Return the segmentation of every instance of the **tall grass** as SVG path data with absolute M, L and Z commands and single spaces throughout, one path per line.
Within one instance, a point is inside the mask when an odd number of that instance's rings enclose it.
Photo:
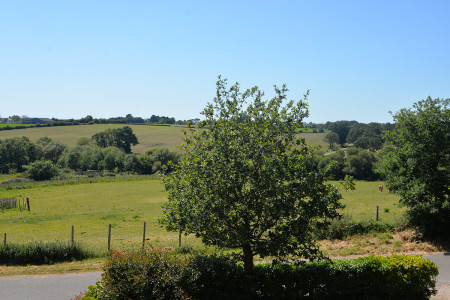
M 5 265 L 22 265 L 35 264 L 33 265 L 50 264 L 69 261 L 81 260 L 98 256 L 99 255 L 75 243 L 74 244 L 66 242 L 52 241 L 50 242 L 31 242 L 23 244 L 15 243 L 11 243 L 0 246 L 0 264 Z

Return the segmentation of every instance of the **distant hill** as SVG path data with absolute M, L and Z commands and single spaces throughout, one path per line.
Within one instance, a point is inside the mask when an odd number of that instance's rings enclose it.
M 68 126 L 48 127 L 30 128 L 4 131 L 0 131 L 0 139 L 15 137 L 27 136 L 31 141 L 35 141 L 41 137 L 46 136 L 60 142 L 70 146 L 74 146 L 79 138 L 84 137 L 91 138 L 93 134 L 106 130 L 108 128 L 120 128 L 126 126 L 130 126 L 135 134 L 138 138 L 139 144 L 131 148 L 134 153 L 143 153 L 150 148 L 161 147 L 165 147 L 171 150 L 177 150 L 176 146 L 181 144 L 183 136 L 181 130 L 186 129 L 188 126 L 177 125 L 165 126 L 137 125 L 119 124 L 95 124 L 93 125 L 80 125 Z M 313 146 L 320 144 L 326 146 L 323 140 L 325 133 L 303 133 L 301 134 Z

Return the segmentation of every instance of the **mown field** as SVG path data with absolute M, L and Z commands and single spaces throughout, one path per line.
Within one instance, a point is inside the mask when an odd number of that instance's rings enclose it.
M 91 248 L 106 250 L 107 246 L 108 224 L 112 224 L 112 248 L 121 249 L 131 247 L 139 247 L 142 243 L 143 222 L 147 222 L 147 242 L 159 247 L 175 247 L 178 242 L 178 234 L 166 231 L 158 222 L 162 212 L 160 207 L 167 199 L 167 195 L 160 180 L 142 180 L 136 181 L 113 182 L 42 187 L 29 189 L 4 191 L 0 192 L 0 198 L 8 197 L 29 198 L 31 203 L 31 211 L 7 210 L 0 214 L 0 234 L 7 233 L 7 242 L 23 242 L 37 240 L 70 240 L 71 226 L 75 226 L 75 237 L 77 241 Z M 343 193 L 344 197 L 343 201 L 347 206 L 343 213 L 351 215 L 355 220 L 374 219 L 376 206 L 380 206 L 380 217 L 387 222 L 393 222 L 402 216 L 402 210 L 397 205 L 398 197 L 386 192 L 378 192 L 378 186 L 381 182 L 357 182 L 355 191 L 347 191 Z M 201 245 L 200 241 L 193 236 L 183 237 L 183 242 L 196 247 Z M 388 208 L 390 212 L 385 212 L 383 208 Z
M 56 127 L 46 127 L 19 129 L 15 130 L 0 131 L 0 139 L 15 137 L 27 136 L 32 141 L 36 141 L 41 137 L 46 136 L 70 146 L 74 146 L 79 138 L 84 137 L 90 138 L 94 134 L 105 130 L 108 128 L 121 128 L 126 124 L 96 124 L 94 125 L 60 126 Z M 162 126 L 140 125 L 129 125 L 139 140 L 139 144 L 131 148 L 134 153 L 143 153 L 150 148 L 161 147 L 165 147 L 175 151 L 177 146 L 181 144 L 183 136 L 181 130 L 186 129 L 186 126 Z M 300 136 L 303 136 L 312 146 L 320 145 L 324 146 L 328 145 L 323 140 L 326 133 L 301 133 Z

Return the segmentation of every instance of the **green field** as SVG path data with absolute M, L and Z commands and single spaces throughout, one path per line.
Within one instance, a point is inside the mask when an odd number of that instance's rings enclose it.
M 75 228 L 75 237 L 77 241 L 91 248 L 102 250 L 106 250 L 107 246 L 108 224 L 112 224 L 112 248 L 121 249 L 128 247 L 137 247 L 142 245 L 143 222 L 147 222 L 147 242 L 159 247 L 173 247 L 177 245 L 179 234 L 166 231 L 157 221 L 161 214 L 161 204 L 167 201 L 167 194 L 160 180 L 141 180 L 131 181 L 54 186 L 29 189 L 4 191 L 0 192 L 0 198 L 9 197 L 30 198 L 31 211 L 7 210 L 0 214 L 0 234 L 7 233 L 7 242 L 23 242 L 37 240 L 66 240 L 70 239 L 72 224 Z M 342 213 L 351 214 L 353 218 L 359 220 L 369 218 L 375 219 L 375 206 L 380 205 L 380 217 L 385 221 L 391 222 L 401 217 L 402 211 L 396 204 L 399 198 L 386 192 L 378 192 L 377 188 L 380 182 L 357 182 L 355 191 L 344 192 L 344 203 L 348 206 Z M 183 241 L 196 247 L 202 243 L 193 236 L 183 237 Z M 383 208 L 390 208 L 389 213 L 384 212 Z
M 30 128 L 4 131 L 0 131 L 0 139 L 25 136 L 29 137 L 31 141 L 36 141 L 41 137 L 46 136 L 70 146 L 74 146 L 79 138 L 84 137 L 90 138 L 94 134 L 105 130 L 108 128 L 121 128 L 126 124 L 97 124 L 95 125 L 83 125 L 69 126 L 47 127 Z M 143 153 L 150 148 L 161 147 L 165 147 L 175 151 L 177 146 L 181 144 L 183 136 L 181 130 L 186 129 L 186 126 L 161 126 L 139 125 L 129 125 L 139 140 L 139 144 L 131 148 L 134 153 Z M 312 145 L 321 145 L 326 146 L 327 144 L 323 142 L 324 133 L 303 133 L 299 135 L 302 136 Z

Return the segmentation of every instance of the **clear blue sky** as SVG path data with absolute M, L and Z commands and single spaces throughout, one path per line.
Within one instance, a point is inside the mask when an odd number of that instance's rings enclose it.
M 196 118 L 215 94 L 215 83 L 219 74 L 247 88 L 256 85 L 263 89 L 268 97 L 273 96 L 273 85 L 288 84 L 289 98 L 298 99 L 310 88 L 310 121 L 319 122 L 342 120 L 356 120 L 362 122 L 393 122 L 389 111 L 396 111 L 428 96 L 450 98 L 450 1 L 171 1 L 59 1 L 0 1 L 0 116 L 7 117 L 14 114 L 35 117 L 80 118 L 89 114 L 96 118 L 124 116 L 128 113 L 146 118 L 153 114 L 171 116 L 180 119 Z

